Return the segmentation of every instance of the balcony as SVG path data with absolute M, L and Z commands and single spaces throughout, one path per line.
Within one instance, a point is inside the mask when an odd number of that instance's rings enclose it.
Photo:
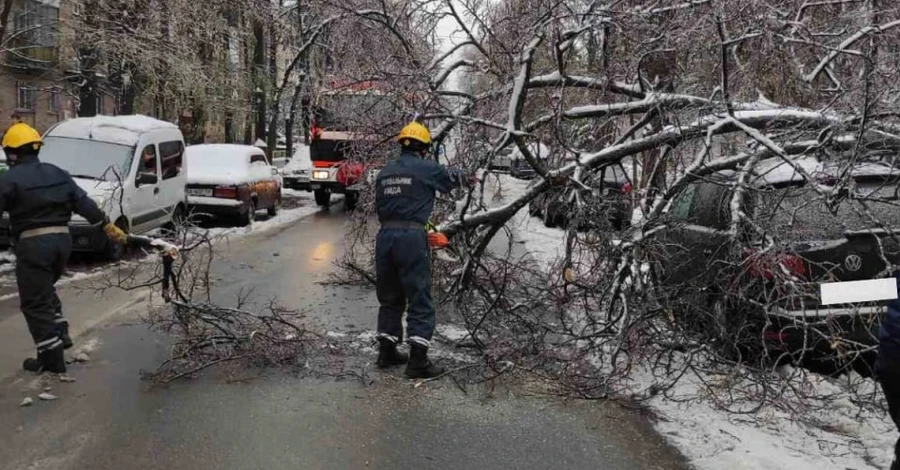
M 7 51 L 5 64 L 10 67 L 26 71 L 45 71 L 50 69 L 56 65 L 59 57 L 59 47 L 36 44 L 32 42 L 22 39 L 15 38 L 10 41 L 9 51 Z

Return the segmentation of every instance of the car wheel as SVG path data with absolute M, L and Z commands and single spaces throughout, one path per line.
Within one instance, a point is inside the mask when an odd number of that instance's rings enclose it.
M 241 226 L 248 226 L 252 225 L 256 218 L 256 214 L 257 208 L 255 201 L 251 199 L 248 203 L 246 213 L 242 215 Z
M 543 223 L 545 227 L 550 228 L 555 228 L 557 225 L 557 221 L 554 213 L 552 215 L 552 211 L 545 207 L 543 211 Z
M 267 212 L 270 217 L 275 217 L 278 213 L 282 204 L 282 196 L 280 191 L 273 205 L 273 206 L 268 209 Z
M 186 222 L 185 209 L 179 205 L 173 211 L 171 220 L 162 227 L 162 233 L 165 238 L 176 239 L 178 236 L 180 231 Z
M 345 194 L 345 210 L 351 212 L 355 210 L 357 206 L 359 196 L 358 193 L 353 192 L 349 192 Z
M 327 207 L 330 205 L 331 193 L 328 189 L 320 189 L 315 191 L 315 201 L 317 205 L 323 207 Z

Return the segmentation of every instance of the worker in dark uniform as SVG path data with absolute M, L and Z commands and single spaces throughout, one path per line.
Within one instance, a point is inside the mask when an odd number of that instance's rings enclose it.
M 886 398 L 889 414 L 896 425 L 900 430 L 900 300 L 895 299 L 887 302 L 887 308 L 879 332 L 879 345 L 876 363 L 876 374 Z M 900 438 L 895 445 L 895 455 L 891 470 L 900 470 Z M 895 273 L 895 277 L 900 285 L 900 273 Z M 900 287 L 898 288 L 898 296 L 900 296 Z
M 70 254 L 72 243 L 68 226 L 73 211 L 94 224 L 107 222 L 107 217 L 66 172 L 53 165 L 40 162 L 38 158 L 41 142 L 40 134 L 26 123 L 12 124 L 3 137 L 2 144 L 10 169 L 0 176 L 0 214 L 5 211 L 10 214 L 10 233 L 16 257 L 16 274 L 21 308 L 37 348 L 37 358 L 26 359 L 23 366 L 27 371 L 40 372 L 64 373 L 66 369 L 63 349 L 73 346 L 68 331 L 68 323 L 62 315 L 62 308 L 54 286 L 61 276 Z M 126 235 L 113 224 L 106 223 L 104 231 L 114 242 L 125 243 Z
M 446 168 L 433 161 L 424 159 L 431 146 L 430 131 L 420 123 L 413 122 L 403 128 L 397 138 L 402 150 L 400 157 L 387 165 L 379 172 L 376 183 L 376 207 L 381 227 L 376 240 L 376 260 L 377 294 L 380 305 L 377 328 L 379 345 L 378 366 L 382 368 L 407 363 L 405 375 L 410 378 L 428 378 L 442 375 L 444 370 L 429 361 L 427 355 L 435 325 L 435 311 L 432 304 L 429 250 L 425 226 L 430 219 L 436 192 L 447 193 L 464 182 L 461 171 Z M 396 347 L 403 337 L 401 318 L 405 310 L 407 314 L 407 340 L 410 346 L 410 356 L 399 352 Z

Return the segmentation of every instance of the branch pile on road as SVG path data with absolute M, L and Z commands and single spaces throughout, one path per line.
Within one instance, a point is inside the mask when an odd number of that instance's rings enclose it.
M 303 313 L 281 308 L 273 304 L 261 312 L 250 311 L 241 307 L 230 308 L 206 303 L 172 301 L 169 309 L 148 316 L 148 321 L 154 329 L 167 333 L 173 340 L 172 357 L 160 365 L 153 375 L 152 380 L 158 383 L 168 383 L 183 377 L 190 377 L 209 367 L 226 362 L 239 361 L 243 364 L 260 367 L 294 365 L 308 363 L 310 356 L 323 350 L 334 351 L 339 345 L 306 327 Z

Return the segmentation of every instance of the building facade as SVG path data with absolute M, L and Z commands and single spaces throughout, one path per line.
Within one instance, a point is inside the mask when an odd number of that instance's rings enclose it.
M 6 46 L 0 55 L 0 130 L 15 117 L 43 132 L 56 123 L 76 116 L 78 107 L 77 93 L 71 80 L 72 61 L 67 52 L 70 48 L 63 43 L 66 36 L 62 30 L 71 18 L 71 3 L 64 0 L 15 0 L 7 25 L 5 38 Z M 98 95 L 98 109 L 103 114 L 114 114 L 116 110 L 116 96 L 105 92 Z

